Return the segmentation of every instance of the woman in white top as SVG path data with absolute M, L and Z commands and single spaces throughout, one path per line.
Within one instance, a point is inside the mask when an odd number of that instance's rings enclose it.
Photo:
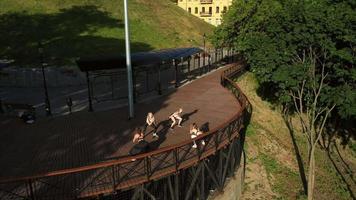
M 169 116 L 169 120 L 170 119 L 172 120 L 172 124 L 171 124 L 170 128 L 172 131 L 175 124 L 176 124 L 176 120 L 178 120 L 178 127 L 183 127 L 181 126 L 182 118 L 181 116 L 180 116 L 183 110 L 181 109 L 183 108 L 179 108 L 179 110 L 173 113 Z
M 158 137 L 157 132 L 158 126 L 156 125 L 155 118 L 152 112 L 150 112 L 147 114 L 145 128 L 144 127 L 144 132 L 145 132 L 148 126 L 152 127 L 154 128 L 153 137 Z
M 199 130 L 198 125 L 197 127 L 196 123 L 193 123 L 190 127 L 191 140 L 192 139 L 193 139 L 202 134 L 203 134 L 203 132 Z M 197 145 L 194 139 L 193 143 L 194 143 L 192 147 L 195 148 L 197 148 Z M 201 141 L 202 145 L 205 145 L 205 141 L 203 140 Z

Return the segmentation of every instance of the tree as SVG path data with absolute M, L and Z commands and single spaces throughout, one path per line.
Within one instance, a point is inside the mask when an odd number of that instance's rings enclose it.
M 330 105 L 317 105 L 322 102 L 319 100 L 321 96 L 322 92 L 325 87 L 325 80 L 328 75 L 325 71 L 325 63 L 317 63 L 319 59 L 311 47 L 308 53 L 308 59 L 303 53 L 303 57 L 298 57 L 296 63 L 302 67 L 303 79 L 297 82 L 297 85 L 289 89 L 289 94 L 293 101 L 295 110 L 301 122 L 303 132 L 307 138 L 308 144 L 308 163 L 309 165 L 307 189 L 308 199 L 313 199 L 313 193 L 315 185 L 315 156 L 314 156 L 317 143 L 321 137 L 324 130 L 325 124 L 332 110 L 335 108 L 336 104 Z M 318 67 L 321 68 L 321 72 L 320 76 L 317 75 Z
M 354 12 L 356 2 L 349 0 L 340 0 L 336 1 L 326 0 L 315 1 L 301 0 L 284 0 L 254 1 L 236 0 L 224 16 L 222 25 L 217 28 L 213 42 L 217 46 L 233 46 L 239 53 L 243 55 L 260 83 L 260 90 L 270 101 L 283 106 L 285 113 L 295 112 L 299 117 L 309 144 L 308 149 L 309 154 L 308 163 L 309 167 L 308 176 L 308 198 L 312 199 L 314 187 L 315 168 L 314 153 L 316 144 L 325 132 L 325 124 L 332 124 L 328 121 L 331 117 L 339 119 L 356 119 L 356 72 L 354 68 L 356 47 L 356 16 Z

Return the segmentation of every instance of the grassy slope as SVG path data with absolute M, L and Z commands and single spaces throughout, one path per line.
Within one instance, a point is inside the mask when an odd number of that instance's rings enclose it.
M 238 82 L 242 89 L 247 95 L 253 105 L 253 114 L 251 123 L 247 130 L 246 144 L 247 168 L 245 183 L 244 199 L 303 199 L 306 197 L 302 193 L 302 186 L 293 146 L 289 132 L 278 110 L 273 110 L 271 105 L 267 102 L 262 100 L 256 93 L 257 84 L 255 79 L 251 73 L 246 73 Z M 317 163 L 316 186 L 315 199 L 351 199 L 344 183 L 327 157 L 324 151 L 318 150 L 316 153 Z M 306 158 L 306 145 L 304 137 L 301 135 L 298 121 L 294 119 L 294 126 L 297 131 L 296 138 L 304 162 Z M 344 158 L 354 172 L 356 169 L 355 163 L 355 158 L 349 149 L 346 148 L 343 152 Z M 306 168 L 305 161 L 303 166 Z
M 45 43 L 45 52 L 48 63 L 65 64 L 73 63 L 74 58 L 85 55 L 109 54 L 124 53 L 123 0 L 8 0 L 0 0 L 0 58 L 15 58 L 18 64 L 29 65 L 38 62 L 37 44 L 40 39 Z M 132 51 L 145 51 L 166 48 L 196 46 L 202 46 L 202 33 L 211 34 L 214 27 L 187 13 L 168 0 L 129 0 L 129 7 L 130 27 Z

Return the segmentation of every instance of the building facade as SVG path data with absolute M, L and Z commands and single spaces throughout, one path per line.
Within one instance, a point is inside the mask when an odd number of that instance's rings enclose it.
M 221 22 L 222 14 L 227 11 L 227 10 L 232 3 L 232 0 L 178 0 L 177 5 L 187 11 L 189 13 L 200 18 L 209 23 L 215 26 L 216 26 L 222 23 Z

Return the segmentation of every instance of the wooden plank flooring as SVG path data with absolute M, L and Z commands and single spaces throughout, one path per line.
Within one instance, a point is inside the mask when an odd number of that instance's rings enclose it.
M 28 175 L 62 169 L 82 166 L 119 157 L 126 156 L 131 146 L 131 133 L 135 127 L 144 125 L 147 112 L 153 112 L 159 124 L 159 140 L 155 139 L 148 133 L 145 139 L 153 146 L 160 148 L 190 139 L 189 132 L 189 125 L 195 121 L 199 126 L 205 125 L 210 130 L 225 122 L 240 110 L 239 104 L 232 94 L 220 85 L 221 69 L 182 87 L 171 93 L 152 100 L 135 105 L 136 118 L 132 120 L 127 120 L 128 112 L 126 107 L 107 111 L 88 113 L 90 112 L 80 112 L 61 117 L 41 119 L 31 126 L 15 120 L 9 123 L 0 125 L 0 162 L 1 168 L 0 177 L 12 177 Z M 183 106 L 183 128 L 175 127 L 174 131 L 168 131 L 169 124 L 168 115 Z M 148 129 L 147 133 L 152 130 Z

